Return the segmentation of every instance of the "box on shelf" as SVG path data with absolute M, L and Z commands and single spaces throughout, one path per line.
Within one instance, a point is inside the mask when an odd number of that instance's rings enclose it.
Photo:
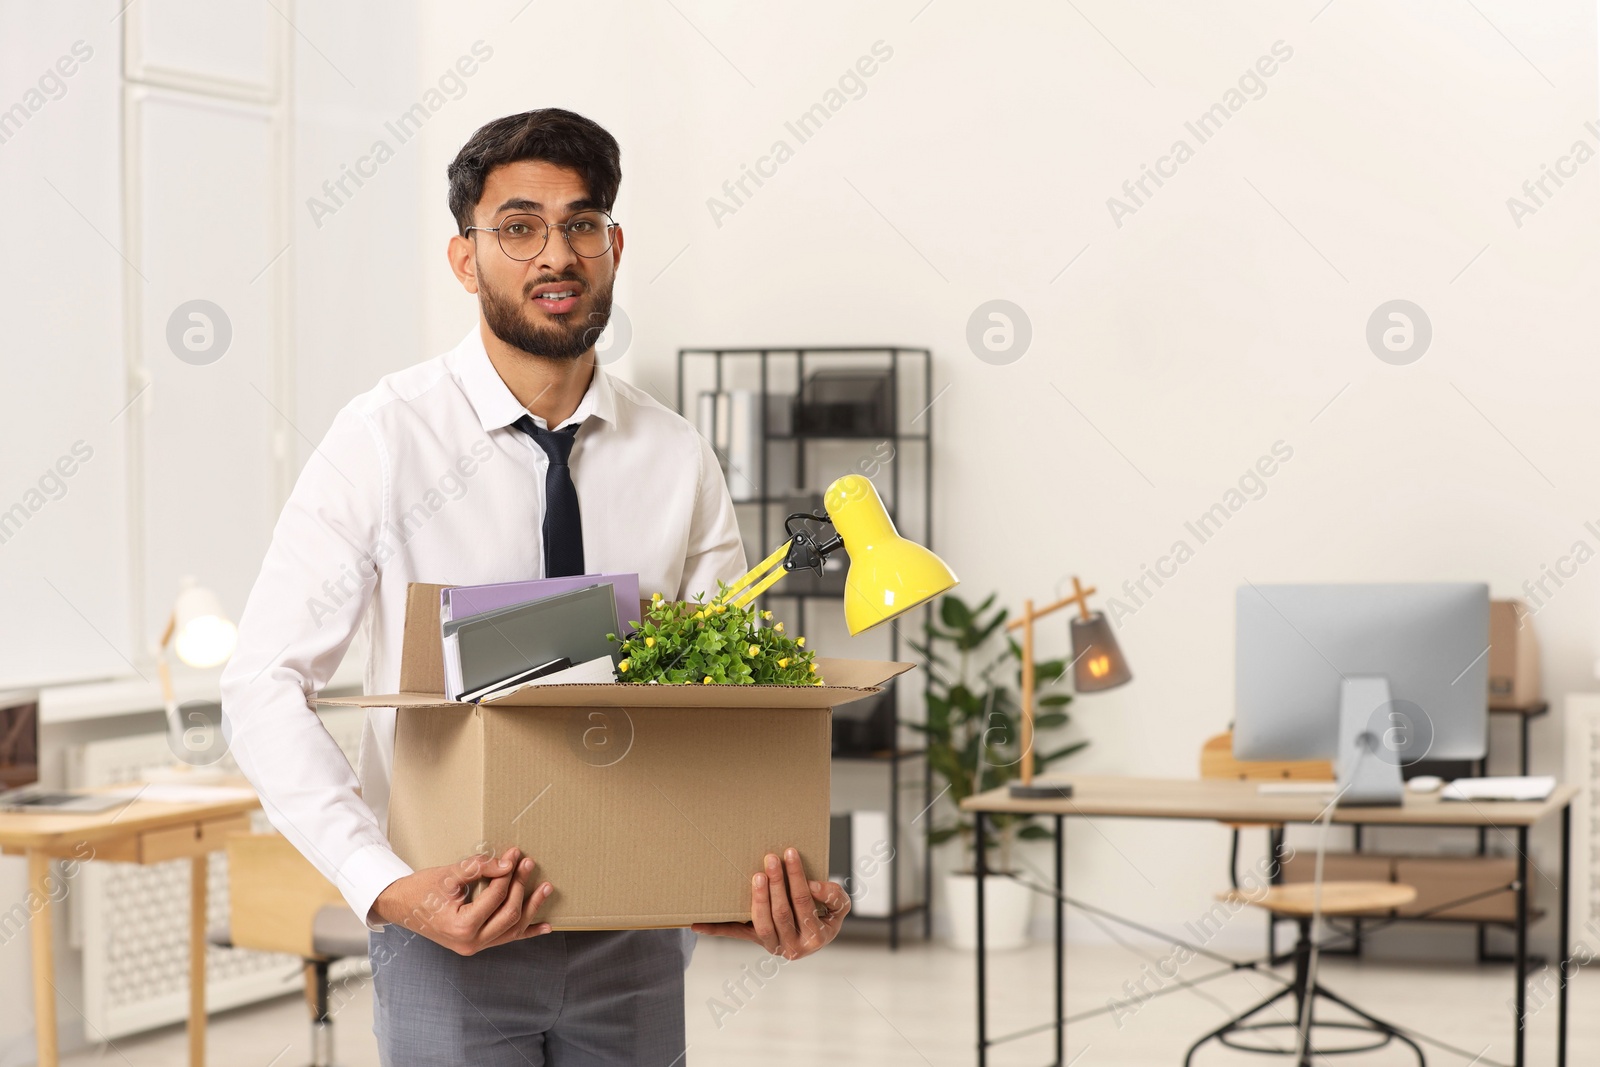
M 796 432 L 815 435 L 869 436 L 891 436 L 895 435 L 894 400 L 892 389 L 893 375 L 889 369 L 854 369 L 818 370 L 807 377 L 795 409 Z
M 1528 606 L 1520 600 L 1493 600 L 1490 609 L 1490 644 L 1488 663 L 1489 707 L 1494 708 L 1525 708 L 1541 700 L 1540 660 L 1537 642 Z
M 1395 857 L 1395 880 L 1417 888 L 1417 899 L 1398 910 L 1401 916 L 1410 916 L 1433 912 L 1429 918 L 1509 922 L 1516 918 L 1516 893 L 1506 888 L 1516 880 L 1516 857 L 1437 856 L 1401 857 Z M 1435 911 L 1445 905 L 1478 896 L 1471 902 Z M 1539 880 L 1530 879 L 1530 897 Z
M 1514 857 L 1474 856 L 1424 856 L 1331 852 L 1324 856 L 1324 881 L 1363 881 L 1396 882 L 1414 887 L 1418 894 L 1413 902 L 1395 910 L 1400 917 L 1425 917 L 1431 919 L 1508 922 L 1515 919 L 1516 894 L 1505 887 L 1514 882 L 1516 862 Z M 1283 865 L 1284 882 L 1310 882 L 1314 875 L 1315 855 L 1307 850 L 1297 854 Z M 1445 905 L 1475 897 L 1479 898 L 1450 908 Z
M 766 854 L 791 846 L 800 849 L 809 879 L 826 878 L 829 854 L 831 708 L 872 694 L 914 663 L 817 658 L 823 686 L 646 685 L 613 683 L 535 686 L 480 705 L 445 699 L 438 610 L 441 585 L 413 583 L 409 591 L 398 694 L 325 699 L 321 703 L 397 709 L 388 837 L 397 854 L 415 869 L 455 862 L 485 845 L 497 851 L 515 844 L 537 861 L 539 877 L 556 889 L 544 912 L 555 929 L 634 929 L 749 919 L 752 878 Z

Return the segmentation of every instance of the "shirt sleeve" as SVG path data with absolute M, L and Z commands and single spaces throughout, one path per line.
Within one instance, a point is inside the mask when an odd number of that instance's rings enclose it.
M 233 757 L 257 791 L 268 819 L 336 887 L 370 930 L 384 927 L 367 921 L 373 902 L 387 886 L 413 870 L 393 852 L 373 811 L 361 798 L 358 776 L 315 712 L 315 698 L 340 663 L 370 603 L 376 579 L 374 552 L 382 528 L 386 470 L 377 441 L 359 411 L 346 407 L 304 468 L 276 525 L 261 570 L 239 623 L 237 647 L 221 678 L 223 716 Z
M 695 431 L 700 453 L 698 481 L 681 585 L 676 599 L 690 600 L 703 591 L 708 602 L 717 596 L 719 579 L 731 584 L 747 571 L 746 555 L 730 493 L 710 442 Z

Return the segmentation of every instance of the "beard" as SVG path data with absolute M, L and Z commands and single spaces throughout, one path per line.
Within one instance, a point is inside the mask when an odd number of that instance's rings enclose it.
M 480 304 L 486 324 L 500 340 L 531 355 L 558 361 L 575 361 L 593 348 L 608 324 L 612 301 L 612 281 L 601 287 L 589 285 L 574 277 L 543 277 L 527 281 L 519 300 L 489 285 L 480 272 L 479 276 Z M 583 294 L 573 311 L 544 325 L 535 321 L 530 291 L 537 286 L 566 281 L 583 284 Z

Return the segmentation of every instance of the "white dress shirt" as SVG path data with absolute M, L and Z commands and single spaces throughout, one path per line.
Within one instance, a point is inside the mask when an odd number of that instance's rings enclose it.
M 367 694 L 397 691 L 407 583 L 477 584 L 542 577 L 546 453 L 512 423 L 527 413 L 495 371 L 476 328 L 452 351 L 387 377 L 343 408 L 302 472 L 280 518 L 239 626 L 237 649 L 222 676 L 223 711 L 232 752 L 273 824 L 336 886 L 363 921 L 381 890 L 412 869 L 391 850 L 386 835 L 395 721 L 394 709 L 367 709 L 357 772 L 322 725 L 313 706 L 360 627 L 368 639 Z M 642 597 L 658 591 L 671 600 L 716 595 L 718 579 L 733 581 L 747 568 L 729 492 L 710 445 L 691 424 L 641 391 L 596 367 L 589 387 L 568 423 L 582 422 L 569 462 L 580 500 L 585 565 L 589 572 L 638 572 Z

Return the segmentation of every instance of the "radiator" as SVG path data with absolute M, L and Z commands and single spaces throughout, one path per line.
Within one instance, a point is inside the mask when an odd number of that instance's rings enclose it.
M 69 939 L 83 952 L 84 1012 L 90 1038 L 100 1042 L 186 1020 L 188 1013 L 189 859 L 145 866 L 126 863 L 88 863 L 79 868 L 67 908 Z M 209 1011 L 223 1010 L 304 990 L 301 961 L 295 956 L 209 946 L 206 959 L 206 1002 Z M 69 783 L 78 787 L 138 780 L 144 770 L 169 766 L 173 759 L 164 733 L 97 741 L 83 745 L 69 756 Z M 209 855 L 207 929 L 226 929 L 228 922 L 227 854 L 219 851 Z M 361 709 L 327 708 L 321 717 L 354 766 L 364 714 Z M 347 959 L 335 965 L 334 975 L 341 978 L 364 967 L 365 959 Z M 251 816 L 254 830 L 270 831 L 265 815 L 258 811 Z M 232 756 L 225 756 L 217 766 L 237 774 Z
M 1600 955 L 1600 694 L 1580 693 L 1567 695 L 1565 713 L 1565 782 L 1579 789 L 1572 808 L 1571 934 L 1574 946 L 1582 942 L 1595 954 Z

